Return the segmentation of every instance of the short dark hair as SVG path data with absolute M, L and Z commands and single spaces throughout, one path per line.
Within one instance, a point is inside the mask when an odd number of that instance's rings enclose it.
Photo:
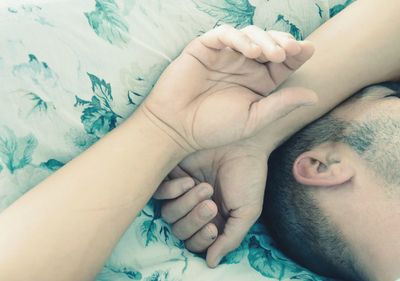
M 347 127 L 346 123 L 337 120 L 329 114 L 310 124 L 292 137 L 270 155 L 267 185 L 265 194 L 263 214 L 260 221 L 265 224 L 272 237 L 277 241 L 282 251 L 302 265 L 322 275 L 333 277 L 344 277 L 348 278 L 350 274 L 339 269 L 351 267 L 352 261 L 350 252 L 339 231 L 318 207 L 310 192 L 310 188 L 299 183 L 294 179 L 292 171 L 293 163 L 300 154 L 326 142 L 336 142 Z
M 310 124 L 294 135 L 271 154 L 269 161 L 269 167 L 266 191 L 264 201 L 264 208 L 260 220 L 264 224 L 283 252 L 300 264 L 322 275 L 344 279 L 358 280 L 362 279 L 357 269 L 357 264 L 347 243 L 339 229 L 319 207 L 312 195 L 313 187 L 303 185 L 296 181 L 292 171 L 295 160 L 301 154 L 327 142 L 342 142 L 347 144 L 372 165 L 381 159 L 380 166 L 393 166 L 394 161 L 399 161 L 398 157 L 388 157 L 384 155 L 378 155 L 377 142 L 382 141 L 380 134 L 384 127 L 389 135 L 393 130 L 400 131 L 400 125 L 392 120 L 371 120 L 362 124 L 347 122 L 334 117 L 332 113 L 329 113 Z M 400 96 L 400 83 L 390 82 L 377 85 L 391 90 Z M 390 181 L 391 177 L 382 172 L 380 167 L 375 166 L 375 171 Z M 364 88 L 354 98 L 359 98 L 367 92 L 368 88 Z

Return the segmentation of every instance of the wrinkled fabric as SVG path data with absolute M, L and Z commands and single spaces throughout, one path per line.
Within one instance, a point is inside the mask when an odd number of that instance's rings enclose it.
M 0 212 L 6 208 L 26 192 L 90 146 L 132 114 L 149 92 L 163 70 L 180 52 L 188 42 L 212 28 L 225 23 L 239 28 L 253 24 L 265 29 L 272 29 L 290 32 L 300 41 L 324 22 L 347 6 L 352 1 L 338 0 L 327 1 L 321 0 L 169 0 L 24 0 L 20 1 L 2 0 L 0 4 Z M 170 228 L 160 218 L 160 203 L 152 200 L 138 216 L 117 245 L 97 280 L 102 281 L 143 280 L 147 281 L 176 280 L 324 280 L 289 260 L 275 248 L 261 225 L 254 226 L 239 248 L 227 256 L 217 269 L 209 269 L 201 256 L 190 253 L 184 249 L 183 243 L 172 236 Z

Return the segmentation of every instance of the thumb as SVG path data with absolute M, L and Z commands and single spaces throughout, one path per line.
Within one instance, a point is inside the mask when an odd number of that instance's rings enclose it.
M 248 122 L 246 125 L 245 135 L 252 135 L 268 125 L 286 116 L 290 113 L 301 107 L 313 105 L 319 100 L 315 92 L 305 88 L 297 87 L 295 88 L 285 88 L 273 93 L 268 96 L 257 101 L 250 106 Z
M 219 235 L 215 242 L 209 247 L 207 251 L 207 255 L 206 259 L 208 266 L 213 268 L 217 266 L 225 255 L 239 247 L 244 238 L 251 227 L 256 221 L 259 216 L 258 213 L 249 214 L 248 216 L 241 216 L 237 214 L 241 212 L 240 208 L 237 210 L 232 212 L 225 225 L 223 233 Z

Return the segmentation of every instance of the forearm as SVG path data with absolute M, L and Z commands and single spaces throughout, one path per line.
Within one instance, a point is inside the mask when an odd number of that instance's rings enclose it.
M 400 26 L 400 18 L 398 14 L 400 7 L 400 1 L 396 0 L 379 1 L 375 0 L 358 0 L 353 4 L 315 31 L 308 39 L 314 43 L 316 48 L 314 56 L 298 71 L 293 74 L 281 87 L 301 86 L 312 89 L 317 93 L 319 100 L 317 105 L 296 110 L 282 119 L 277 123 L 273 132 L 269 131 L 269 138 L 274 135 L 279 143 L 304 126 L 322 115 L 363 87 L 371 84 L 394 79 L 400 77 L 400 38 L 398 34 Z
M 166 135 L 162 135 L 156 127 L 140 114 L 136 114 L 81 155 L 51 176 L 17 201 L 0 215 L 0 280 L 54 280 L 55 275 L 57 280 L 91 280 L 100 269 L 119 238 L 151 196 L 162 179 L 183 157 L 178 146 Z

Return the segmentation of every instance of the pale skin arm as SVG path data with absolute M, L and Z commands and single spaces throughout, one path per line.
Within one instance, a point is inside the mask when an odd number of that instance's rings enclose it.
M 160 130 L 138 113 L 133 119 L 127 121 L 89 149 L 36 187 L 0 214 L 0 280 L 92 280 L 100 268 L 125 229 L 134 219 L 136 215 L 149 199 L 157 185 L 173 166 L 177 164 L 184 154 L 179 146 L 166 135 L 160 134 Z
M 400 1 L 396 0 L 381 1 L 377 0 L 358 0 L 314 32 L 306 39 L 313 42 L 316 50 L 312 58 L 298 71 L 282 84 L 281 88 L 285 87 L 302 86 L 314 90 L 319 98 L 318 104 L 312 107 L 300 109 L 277 122 L 274 130 L 261 137 L 267 139 L 274 135 L 279 143 L 304 126 L 322 115 L 363 87 L 376 83 L 400 78 L 400 38 L 399 34 L 400 20 L 398 13 L 400 9 Z

